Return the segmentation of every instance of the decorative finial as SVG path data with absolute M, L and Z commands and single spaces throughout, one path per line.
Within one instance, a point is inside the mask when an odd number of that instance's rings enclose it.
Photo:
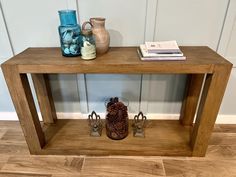
M 102 132 L 102 123 L 101 119 L 99 115 L 97 115 L 95 111 L 92 111 L 92 112 L 88 117 L 90 128 L 90 136 L 94 136 L 96 137 L 101 136 Z
M 136 137 L 145 137 L 144 128 L 146 120 L 147 119 L 146 116 L 144 116 L 142 112 L 139 112 L 139 114 L 134 116 L 133 131 L 133 136 Z

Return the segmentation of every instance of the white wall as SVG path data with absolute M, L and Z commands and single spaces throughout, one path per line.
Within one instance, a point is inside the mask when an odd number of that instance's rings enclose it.
M 4 22 L 3 14 L 2 12 L 1 3 L 0 5 L 0 63 L 4 62 L 5 61 L 10 57 L 12 56 L 12 52 L 8 37 Z M 0 107 L 0 111 L 4 110 L 5 111 L 10 111 L 8 112 L 14 111 L 13 105 L 11 101 L 9 93 L 4 79 L 1 68 L 0 69 Z
M 227 1 L 217 0 L 190 0 L 159 0 L 158 3 L 157 15 L 155 36 L 155 40 L 167 40 L 176 39 L 180 45 L 206 45 L 210 47 L 215 50 L 217 46 L 227 6 Z
M 81 21 L 82 22 L 89 20 L 90 17 L 106 17 L 106 27 L 109 32 L 111 36 L 111 46 L 136 46 L 144 41 L 145 22 L 146 10 L 146 1 L 142 0 L 119 0 L 121 1 L 113 0 L 101 0 L 97 1 L 89 0 L 79 0 L 79 10 Z M 118 96 L 127 98 L 130 102 L 129 107 L 129 111 L 133 112 L 137 112 L 139 107 L 140 85 L 141 79 L 141 75 L 93 75 L 90 74 L 86 75 L 86 79 L 88 98 L 88 102 L 89 112 L 95 110 L 99 112 L 105 112 L 104 99 L 112 96 Z
M 60 1 L 54 0 L 49 1 L 45 0 L 36 1 L 28 0 L 14 1 L 16 0 L 1 0 L 4 14 L 12 42 L 15 54 L 17 54 L 29 47 L 39 47 L 43 46 L 46 47 L 59 46 L 59 37 L 57 32 L 57 28 L 59 24 L 58 10 L 68 8 L 77 9 L 76 1 L 72 0 L 64 0 Z M 56 102 L 56 107 L 58 112 L 64 112 L 79 111 L 80 109 L 78 96 L 76 75 L 60 75 L 58 76 L 51 76 L 51 81 L 53 93 L 53 96 Z M 1 41 L 1 47 L 5 45 L 5 41 Z M 6 111 L 1 106 L 0 111 Z
M 111 46 L 136 46 L 145 41 L 176 39 L 180 45 L 207 45 L 221 54 L 231 61 L 235 63 L 236 59 L 236 15 L 235 11 L 236 7 L 236 0 L 227 1 L 215 0 L 124 0 L 117 1 L 115 0 L 81 0 L 77 2 L 75 0 L 49 1 L 43 0 L 39 1 L 25 0 L 18 1 L 12 0 L 0 0 L 7 26 L 3 22 L 3 17 L 0 15 L 0 58 L 2 62 L 12 55 L 9 40 L 6 29 L 8 28 L 13 47 L 13 52 L 18 53 L 29 47 L 36 47 L 41 46 L 46 47 L 55 46 L 59 46 L 59 40 L 57 29 L 59 22 L 57 10 L 69 8 L 77 9 L 79 13 L 79 19 L 81 23 L 88 20 L 91 17 L 99 16 L 106 17 L 106 26 L 111 36 Z M 51 75 L 50 78 L 57 111 L 60 112 L 85 112 L 94 110 L 99 112 L 104 111 L 104 98 L 111 96 L 119 96 L 127 98 L 130 100 L 129 112 L 137 112 L 139 108 L 146 113 L 167 113 L 178 114 L 181 106 L 185 84 L 186 75 L 89 75 Z M 232 103 L 236 98 L 235 92 L 236 74 L 235 68 L 232 73 L 222 106 L 220 113 L 226 115 L 236 115 L 236 111 Z M 2 74 L 0 74 L 0 95 L 2 99 L 0 101 L 0 112 L 9 112 L 14 111 Z
M 236 115 L 235 103 L 236 97 L 236 46 L 236 0 L 231 0 L 229 5 L 228 12 L 226 18 L 224 27 L 222 33 L 222 37 L 220 41 L 218 52 L 233 63 L 233 67 L 228 85 L 225 95 L 223 99 L 220 111 L 220 114 L 227 115 Z

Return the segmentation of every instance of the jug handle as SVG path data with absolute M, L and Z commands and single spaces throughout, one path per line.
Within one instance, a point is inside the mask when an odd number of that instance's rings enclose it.
M 92 29 L 92 25 L 91 22 L 87 21 L 83 23 L 82 26 L 82 30 L 85 30 L 86 25 L 89 24 L 91 27 Z

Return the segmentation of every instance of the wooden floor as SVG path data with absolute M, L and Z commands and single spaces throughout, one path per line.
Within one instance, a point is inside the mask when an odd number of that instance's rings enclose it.
M 115 176 L 120 177 L 132 176 L 137 177 L 165 176 L 180 177 L 231 177 L 236 176 L 236 125 L 216 125 L 210 141 L 210 143 L 206 157 L 202 158 L 178 157 L 169 157 L 147 156 L 143 157 L 137 156 L 105 156 L 101 157 L 83 156 L 34 156 L 30 155 L 20 127 L 18 122 L 14 122 L 0 121 L 0 177 L 75 177 L 79 176 L 84 177 L 93 177 L 100 176 L 111 177 Z

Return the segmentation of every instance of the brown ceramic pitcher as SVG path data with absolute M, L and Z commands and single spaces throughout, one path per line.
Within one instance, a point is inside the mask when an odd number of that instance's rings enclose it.
M 105 28 L 105 18 L 100 18 L 101 17 L 97 18 L 90 18 L 90 21 L 88 22 L 84 22 L 83 26 L 84 26 L 89 23 L 92 27 L 92 31 L 95 37 L 96 48 L 96 52 L 100 54 L 105 53 L 108 51 L 110 42 L 110 37 L 108 32 Z

